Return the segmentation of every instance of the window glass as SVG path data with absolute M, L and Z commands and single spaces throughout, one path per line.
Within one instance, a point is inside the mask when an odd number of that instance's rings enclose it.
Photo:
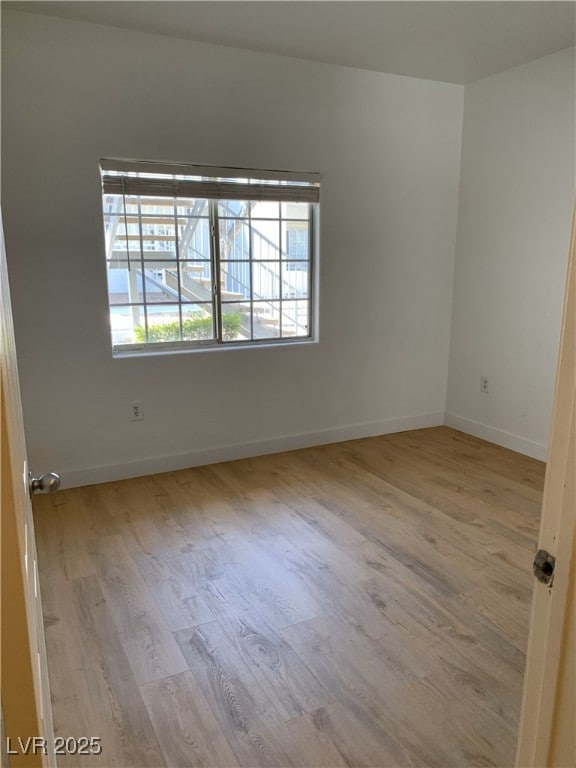
M 312 273 L 311 228 L 316 202 L 292 202 L 296 182 L 244 179 L 205 179 L 199 175 L 132 173 L 107 169 L 103 173 L 103 206 L 109 307 L 112 344 L 116 353 L 146 347 L 214 345 L 311 337 L 311 279 Z M 238 186 L 238 196 L 212 197 L 221 184 L 233 182 Z M 302 181 L 302 194 L 313 199 L 310 182 Z M 276 199 L 265 199 L 271 189 Z M 211 194 L 202 198 L 202 190 Z

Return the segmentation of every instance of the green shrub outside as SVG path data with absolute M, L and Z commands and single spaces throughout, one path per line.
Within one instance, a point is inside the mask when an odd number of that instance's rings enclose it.
M 167 323 L 148 324 L 148 339 L 146 339 L 146 332 L 144 327 L 138 325 L 134 330 L 136 343 L 155 342 L 164 342 L 209 339 L 213 337 L 212 317 L 199 315 L 194 317 L 190 317 L 182 321 L 182 338 L 180 334 L 180 325 L 178 321 Z M 236 338 L 240 329 L 242 317 L 240 313 L 223 313 L 222 318 L 224 340 L 232 340 Z

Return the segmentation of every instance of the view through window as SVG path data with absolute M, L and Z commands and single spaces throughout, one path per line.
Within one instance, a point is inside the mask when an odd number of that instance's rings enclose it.
M 256 171 L 217 169 L 102 161 L 103 201 L 111 333 L 114 350 L 119 352 L 150 348 L 184 348 L 208 345 L 306 340 L 312 338 L 314 254 L 314 220 L 320 190 L 314 174 L 299 175 Z

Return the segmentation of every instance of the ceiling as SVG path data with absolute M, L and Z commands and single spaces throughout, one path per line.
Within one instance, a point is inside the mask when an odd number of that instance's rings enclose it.
M 437 2 L 431 1 L 378 2 L 316 1 L 285 2 L 272 0 L 221 2 L 119 1 L 107 2 L 3 2 L 3 7 L 138 30 L 222 45 L 377 71 L 464 84 L 576 44 L 576 2 L 534 1 Z

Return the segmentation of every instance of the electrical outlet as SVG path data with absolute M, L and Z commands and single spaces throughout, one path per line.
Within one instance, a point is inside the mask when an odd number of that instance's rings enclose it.
M 490 391 L 490 387 L 489 378 L 481 375 L 480 380 L 480 391 L 483 393 L 489 393 Z
M 135 400 L 130 403 L 129 408 L 129 415 L 128 417 L 130 421 L 134 421 L 143 420 L 144 418 L 143 404 L 142 400 Z

